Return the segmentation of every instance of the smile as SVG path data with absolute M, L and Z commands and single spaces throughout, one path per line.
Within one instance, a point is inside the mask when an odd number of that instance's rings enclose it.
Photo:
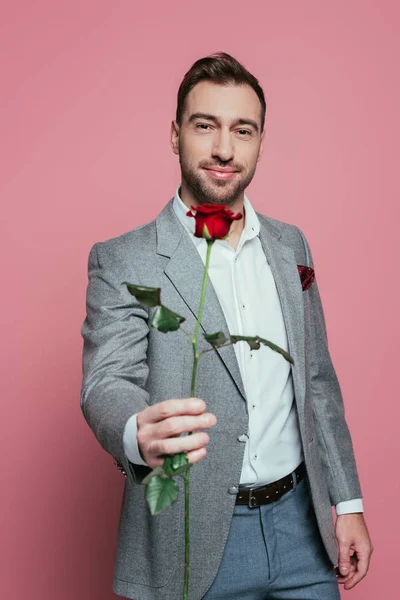
M 204 170 L 210 175 L 216 179 L 225 180 L 232 178 L 237 172 L 238 171 L 221 171 L 209 169 L 205 168 Z

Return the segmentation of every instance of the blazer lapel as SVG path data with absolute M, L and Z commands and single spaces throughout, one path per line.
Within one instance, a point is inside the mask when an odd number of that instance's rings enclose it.
M 304 317 L 304 299 L 294 251 L 288 246 L 279 241 L 281 236 L 279 231 L 265 216 L 258 214 L 260 222 L 260 241 L 274 278 L 279 297 L 288 339 L 288 350 L 294 360 L 294 365 L 291 365 L 297 406 L 300 410 L 304 404 L 305 390 Z M 172 199 L 156 219 L 157 233 L 157 253 L 170 258 L 164 271 L 192 313 L 197 319 L 204 270 L 204 266 L 196 248 L 175 213 Z M 228 327 L 216 293 L 209 278 L 207 285 L 206 297 L 201 326 L 204 333 L 213 333 L 222 331 L 229 336 Z M 242 396 L 246 400 L 245 391 L 233 345 L 217 350 L 219 356 L 231 375 Z
M 303 292 L 298 271 L 296 258 L 293 249 L 279 241 L 281 235 L 277 228 L 268 222 L 267 218 L 262 215 L 258 215 L 260 222 L 260 240 L 272 272 L 275 282 L 279 297 L 288 339 L 288 350 L 294 361 L 294 365 L 291 364 L 297 407 L 301 410 L 304 404 L 305 388 L 304 319 L 304 303 Z
M 204 271 L 204 265 L 200 256 L 190 237 L 175 214 L 171 200 L 160 214 L 156 221 L 157 231 L 157 253 L 170 258 L 164 270 L 165 274 L 170 280 L 196 319 L 197 318 Z M 207 284 L 206 295 L 201 324 L 203 332 L 209 334 L 222 331 L 229 336 L 229 330 L 216 293 L 209 278 Z M 232 345 L 217 350 L 218 355 L 228 370 L 242 396 L 246 400 L 244 387 L 234 349 Z

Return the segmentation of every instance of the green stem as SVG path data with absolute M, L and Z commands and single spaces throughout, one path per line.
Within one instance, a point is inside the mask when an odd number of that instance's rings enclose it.
M 214 240 L 207 240 L 207 249 L 205 265 L 199 309 L 194 334 L 192 339 L 193 357 L 193 364 L 191 386 L 191 397 L 194 397 L 196 377 L 198 361 L 200 355 L 197 351 L 197 343 L 200 326 L 205 298 L 209 267 L 211 251 Z M 189 477 L 190 469 L 186 469 L 184 481 L 185 505 L 185 565 L 184 586 L 183 599 L 188 600 L 189 570 L 189 552 L 190 548 L 189 527 L 189 494 L 190 490 L 189 485 Z
M 199 357 L 208 352 L 211 352 L 217 349 L 219 350 L 219 349 L 233 345 L 233 342 L 230 342 L 226 344 L 222 344 L 221 346 L 216 346 L 218 347 L 212 346 L 211 348 L 204 350 L 203 351 L 199 353 Z
M 196 373 L 198 356 L 197 353 L 197 341 L 203 310 L 206 291 L 208 276 L 209 265 L 211 253 L 212 246 L 215 240 L 211 240 L 207 239 L 207 249 L 205 265 L 202 287 L 200 303 L 194 334 L 192 341 L 195 359 L 197 359 L 194 363 L 193 367 L 191 393 L 193 397 L 194 394 L 194 388 Z
M 189 477 L 190 469 L 187 469 L 185 473 L 184 480 L 185 506 L 185 564 L 184 587 L 184 594 L 183 596 L 184 600 L 188 599 L 189 570 L 189 551 L 190 547 L 189 532 Z

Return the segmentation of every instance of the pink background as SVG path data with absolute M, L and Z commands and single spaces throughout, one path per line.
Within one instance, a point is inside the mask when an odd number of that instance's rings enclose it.
M 115 542 L 124 480 L 87 426 L 79 409 L 81 374 L 81 325 L 84 318 L 88 251 L 94 242 L 113 237 L 153 218 L 173 195 L 181 173 L 168 141 L 170 122 L 174 116 L 177 87 L 193 61 L 218 49 L 231 53 L 261 80 L 267 99 L 267 144 L 248 194 L 255 207 L 267 215 L 301 226 L 311 245 L 327 321 L 331 353 L 341 384 L 363 486 L 366 515 L 375 548 L 370 574 L 354 591 L 341 593 L 356 600 L 397 599 L 399 521 L 398 420 L 400 416 L 395 338 L 399 339 L 398 219 L 399 215 L 399 11 L 394 1 L 223 1 L 147 3 L 124 0 L 2 1 L 0 11 L 1 101 L 1 197 L 2 343 L 1 562 L 0 594 L 8 600 L 111 600 Z

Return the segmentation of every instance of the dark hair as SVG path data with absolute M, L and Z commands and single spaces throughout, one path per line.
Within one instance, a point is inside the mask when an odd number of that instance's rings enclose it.
M 263 91 L 257 79 L 238 62 L 235 58 L 224 52 L 218 52 L 196 61 L 185 75 L 180 85 L 178 92 L 177 101 L 176 120 L 179 126 L 181 125 L 183 112 L 185 107 L 185 99 L 194 86 L 201 81 L 207 80 L 222 85 L 249 85 L 256 92 L 261 104 L 261 133 L 264 128 L 266 108 L 266 103 Z

